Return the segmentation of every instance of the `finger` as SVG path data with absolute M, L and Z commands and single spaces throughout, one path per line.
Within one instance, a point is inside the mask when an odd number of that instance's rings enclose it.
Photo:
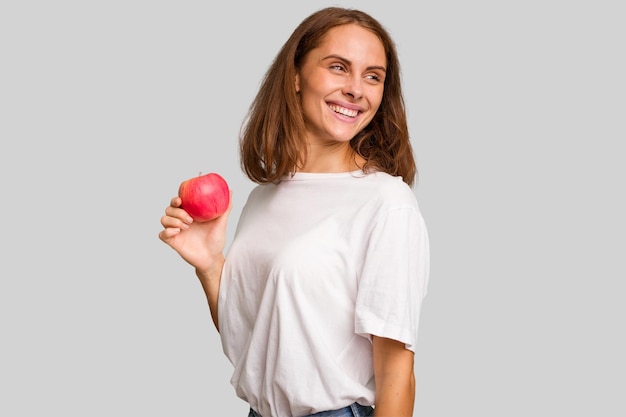
M 178 196 L 176 196 L 171 199 L 170 204 L 171 207 L 180 207 L 182 203 L 182 199 Z
M 229 190 L 229 204 L 225 213 L 227 217 L 228 215 L 232 209 L 233 205 L 232 203 L 233 203 L 232 197 L 233 193 L 232 190 Z
M 189 224 L 180 218 L 168 215 L 166 215 L 161 217 L 161 223 L 164 228 L 177 228 L 185 230 L 189 228 Z M 193 221 L 191 218 L 191 222 Z
M 165 211 L 166 216 L 173 217 L 179 219 L 183 222 L 187 224 L 191 224 L 193 221 L 193 219 L 184 209 L 171 206 L 168 206 Z
M 159 232 L 158 236 L 162 241 L 167 242 L 167 241 L 181 232 L 181 228 L 167 228 Z

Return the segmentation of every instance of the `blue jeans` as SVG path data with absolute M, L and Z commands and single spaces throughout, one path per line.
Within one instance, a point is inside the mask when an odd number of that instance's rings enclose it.
M 364 406 L 359 404 L 355 402 L 351 405 L 337 410 L 325 411 L 300 417 L 369 417 L 373 415 L 373 407 L 369 406 Z M 251 407 L 248 417 L 263 417 L 255 411 Z M 284 416 L 275 416 L 278 417 L 286 417 Z

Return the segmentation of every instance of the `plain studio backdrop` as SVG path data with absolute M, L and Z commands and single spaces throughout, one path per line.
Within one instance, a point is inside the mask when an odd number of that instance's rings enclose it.
M 231 366 L 223 354 L 201 288 L 190 266 L 157 238 L 161 214 L 182 181 L 201 172 L 219 172 L 235 192 L 229 239 L 252 184 L 239 169 L 237 138 L 240 125 L 269 63 L 296 25 L 311 12 L 328 5 L 359 7 L 379 19 L 397 40 L 413 144 L 420 174 L 415 190 L 432 238 L 431 289 L 424 303 L 416 358 L 417 394 L 415 416 L 626 416 L 624 269 L 624 151 L 626 106 L 624 9 L 619 1 L 435 1 L 239 2 L 114 0 L 110 1 L 7 1 L 0 6 L 0 161 L 2 240 L 0 271 L 0 416 L 245 416 L 248 410 L 229 385 Z

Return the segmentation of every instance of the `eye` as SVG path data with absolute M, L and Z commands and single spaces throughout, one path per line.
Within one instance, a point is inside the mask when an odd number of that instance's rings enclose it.
M 370 73 L 365 76 L 365 79 L 369 82 L 373 84 L 376 84 L 384 82 L 384 77 L 376 73 Z
M 330 69 L 337 72 L 344 72 L 346 71 L 346 67 L 342 64 L 338 63 L 334 63 L 329 66 L 329 70 Z

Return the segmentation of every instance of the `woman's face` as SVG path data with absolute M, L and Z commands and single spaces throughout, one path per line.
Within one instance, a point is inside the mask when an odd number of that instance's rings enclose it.
M 349 24 L 336 27 L 329 30 L 318 47 L 310 51 L 305 57 L 296 77 L 296 89 L 299 94 L 304 114 L 308 143 L 312 145 L 347 143 L 372 120 L 382 100 L 386 70 L 386 56 L 383 44 L 375 34 L 355 24 Z

